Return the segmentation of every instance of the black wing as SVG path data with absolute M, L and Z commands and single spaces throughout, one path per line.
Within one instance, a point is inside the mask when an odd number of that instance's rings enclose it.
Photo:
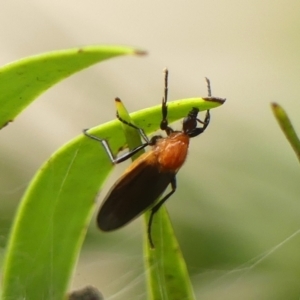
M 100 229 L 106 231 L 115 230 L 129 222 L 138 216 L 148 208 L 152 206 L 158 198 L 165 190 L 175 176 L 175 172 L 160 172 L 160 171 L 156 164 L 149 164 L 146 160 L 142 160 L 120 178 L 113 186 L 104 200 L 97 217 L 97 222 Z

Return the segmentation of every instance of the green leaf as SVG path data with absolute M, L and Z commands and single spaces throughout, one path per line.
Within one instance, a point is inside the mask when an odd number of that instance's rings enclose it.
M 81 70 L 101 61 L 121 55 L 143 54 L 144 52 L 129 47 L 115 46 L 96 46 L 98 45 L 50 52 L 22 59 L 4 66 L 0 68 L 0 104 L 1 108 L 0 115 L 0 128 L 6 125 L 10 122 L 14 120 L 16 116 L 38 96 L 56 83 L 69 76 Z
M 3 298 L 8 299 L 60 299 L 65 292 L 66 286 L 71 268 L 70 259 L 75 261 L 76 256 L 71 256 L 69 260 L 63 262 L 64 254 L 60 257 L 60 252 L 54 252 L 58 249 L 52 245 L 55 236 L 63 246 L 63 235 L 68 233 L 72 237 L 74 232 L 68 232 L 68 230 L 75 230 L 77 243 L 81 243 L 84 236 L 84 229 L 81 222 L 76 226 L 77 216 L 69 220 L 70 226 L 65 228 L 55 220 L 73 208 L 64 204 L 71 204 L 60 200 L 67 191 L 59 188 L 73 178 L 68 176 L 67 164 L 71 167 L 70 154 L 76 156 L 76 152 L 67 152 L 62 149 L 62 154 L 58 156 L 65 163 L 52 164 L 52 160 L 56 161 L 56 154 L 51 157 L 44 167 L 36 175 L 26 193 L 20 207 L 10 240 L 4 266 L 3 281 Z M 0 128 L 4 126 L 15 117 L 40 94 L 56 83 L 74 73 L 103 60 L 122 55 L 135 54 L 142 54 L 144 53 L 129 47 L 113 46 L 87 46 L 87 47 L 56 51 L 23 59 L 0 68 L 0 102 L 1 106 L 0 117 Z M 85 218 L 91 207 L 82 203 L 78 203 L 77 210 L 82 206 L 86 211 Z M 72 254 L 66 247 L 66 253 Z M 56 207 L 57 200 L 61 205 Z M 58 248 L 62 253 L 65 249 Z M 91 204 L 93 199 L 89 198 Z M 52 280 L 54 275 L 56 279 Z
M 4 300 L 27 299 L 33 300 L 48 299 L 63 299 L 86 232 L 95 204 L 96 197 L 101 186 L 113 167 L 101 145 L 86 137 L 82 134 L 65 145 L 52 155 L 36 174 L 24 196 L 20 205 L 12 231 L 4 264 L 2 296 Z M 202 98 L 173 101 L 168 104 L 170 122 L 183 118 L 193 105 L 201 110 L 216 107 L 222 104 L 222 100 L 208 101 Z M 117 153 L 126 143 L 120 122 L 117 119 L 94 128 L 88 131 L 92 134 L 107 139 L 113 152 Z M 132 119 L 148 133 L 158 130 L 161 116 L 161 105 L 131 114 Z
M 300 141 L 298 137 L 288 116 L 284 110 L 280 105 L 276 103 L 272 103 L 271 105 L 274 115 L 287 139 L 291 145 L 295 152 L 297 156 L 299 161 L 300 161 Z
M 155 215 L 153 219 L 152 228 L 152 237 L 155 245 L 155 249 L 151 249 L 149 246 L 148 238 L 146 234 L 148 226 L 148 221 L 150 216 L 150 212 L 145 213 L 145 245 L 144 249 L 145 253 L 146 269 L 148 273 L 148 282 L 149 300 L 160 300 L 169 299 L 176 300 L 187 299 L 191 300 L 195 299 L 194 293 L 185 261 L 172 226 L 172 224 L 165 205 L 163 205 Z
M 164 204 L 153 218 L 151 235 L 155 245 L 155 249 L 151 248 L 148 238 L 148 227 L 150 212 L 145 212 L 144 217 L 144 239 L 145 267 L 148 277 L 147 283 L 148 287 L 148 299 L 155 300 L 169 299 L 176 300 L 188 299 L 190 300 L 195 299 L 187 268 L 171 224 L 170 219 Z M 129 126 L 123 125 L 123 130 L 130 150 L 141 144 L 141 140 L 138 131 Z M 119 116 L 128 123 L 133 123 L 124 106 L 121 102 L 116 102 Z M 169 120 L 172 121 L 171 114 L 171 104 L 168 104 L 169 110 Z M 145 151 L 141 151 L 131 159 L 134 160 Z M 156 123 L 160 125 L 161 114 Z M 202 106 L 200 110 L 207 110 Z M 190 105 L 189 108 L 193 107 L 196 105 Z

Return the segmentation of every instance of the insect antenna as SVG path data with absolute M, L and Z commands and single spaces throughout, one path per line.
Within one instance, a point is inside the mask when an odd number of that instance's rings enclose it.
M 165 131 L 167 135 L 170 135 L 173 131 L 173 129 L 168 126 L 168 122 L 167 118 L 168 110 L 167 104 L 168 94 L 168 69 L 164 69 L 164 76 L 165 74 L 164 81 L 164 95 L 162 99 L 162 120 L 160 124 L 160 128 Z
M 196 120 L 200 123 L 204 125 L 202 129 L 203 129 L 203 131 L 206 129 L 210 122 L 210 110 L 207 110 L 206 113 L 205 119 L 206 120 L 202 121 L 198 119 Z M 205 78 L 207 85 L 208 93 L 208 97 L 212 97 L 211 86 L 210 81 L 206 76 Z
M 210 81 L 206 76 L 205 78 L 207 85 L 208 93 L 208 97 L 212 97 L 211 88 Z

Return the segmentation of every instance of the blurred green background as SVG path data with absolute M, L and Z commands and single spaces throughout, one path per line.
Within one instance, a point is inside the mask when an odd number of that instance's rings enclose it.
M 227 98 L 226 105 L 212 111 L 211 125 L 201 137 L 192 140 L 188 160 L 178 175 L 178 189 L 167 205 L 191 275 L 197 299 L 300 299 L 300 235 L 295 233 L 300 229 L 300 171 L 296 157 L 283 135 L 271 112 L 270 102 L 279 102 L 285 109 L 300 133 L 300 84 L 300 1 L 239 1 L 235 0 L 187 1 L 156 1 L 134 0 L 99 1 L 90 0 L 83 2 L 48 0 L 30 0 L 25 2 L 16 0 L 1 4 L 0 17 L 0 65 L 5 64 L 23 57 L 48 51 L 90 44 L 120 44 L 137 46 L 150 52 L 145 58 L 125 57 L 111 60 L 88 69 L 62 82 L 44 94 L 12 123 L 0 132 L 0 169 L 0 246 L 3 255 L 14 214 L 24 190 L 37 170 L 50 155 L 64 143 L 81 133 L 82 128 L 92 127 L 115 117 L 114 97 L 119 96 L 131 112 L 160 103 L 163 89 L 162 69 L 167 66 L 170 72 L 169 85 L 170 100 L 207 95 L 204 76 L 210 77 L 213 95 Z M 146 298 L 143 263 L 141 218 L 126 227 L 111 234 L 100 233 L 92 220 L 72 283 L 72 288 L 78 288 L 88 284 L 96 285 L 108 299 L 127 299 L 140 300 Z M 99 204 L 114 181 L 126 167 L 126 163 L 116 167 L 105 189 L 99 195 Z

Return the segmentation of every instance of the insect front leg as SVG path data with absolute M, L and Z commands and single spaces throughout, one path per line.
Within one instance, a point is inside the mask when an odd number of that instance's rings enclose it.
M 166 201 L 176 190 L 177 186 L 176 181 L 176 176 L 174 176 L 170 183 L 171 184 L 171 188 L 172 190 L 159 201 L 151 210 L 151 212 L 148 224 L 148 228 L 147 232 L 148 234 L 148 238 L 151 248 L 154 249 L 155 247 L 152 238 L 151 231 L 153 219 L 154 215 Z
M 200 123 L 203 124 L 203 128 L 202 126 L 203 131 L 207 128 L 210 122 L 210 117 L 211 119 L 210 114 L 210 110 L 207 110 L 206 113 L 204 121 L 202 121 L 198 119 L 196 120 Z
M 204 127 L 197 127 L 193 129 L 189 132 L 188 131 L 188 136 L 192 138 L 197 136 L 204 132 L 208 126 L 210 122 L 210 113 L 208 109 L 206 112 L 205 120 L 203 121 L 202 121 L 199 119 L 197 119 L 198 122 L 204 125 L 202 126 Z

